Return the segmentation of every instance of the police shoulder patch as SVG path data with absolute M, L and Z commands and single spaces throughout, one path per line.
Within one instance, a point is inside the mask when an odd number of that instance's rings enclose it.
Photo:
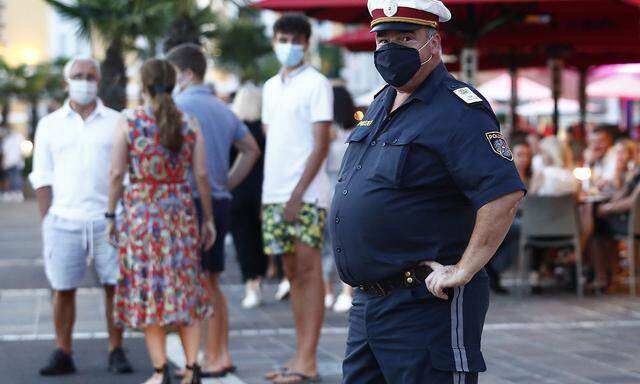
M 513 155 L 506 140 L 503 137 L 502 133 L 495 131 L 491 132 L 485 133 L 485 135 L 490 144 L 493 151 L 498 155 L 509 161 L 513 161 Z
M 452 91 L 457 95 L 457 96 L 468 104 L 476 103 L 478 102 L 482 102 L 483 100 L 468 87 L 462 87 L 464 88 L 459 88 Z

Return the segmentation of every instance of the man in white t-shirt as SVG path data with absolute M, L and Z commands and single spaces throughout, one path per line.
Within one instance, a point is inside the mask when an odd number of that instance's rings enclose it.
M 325 165 L 328 151 L 330 129 L 333 118 L 333 94 L 331 85 L 325 77 L 305 62 L 304 57 L 309 45 L 311 26 L 303 15 L 289 14 L 281 17 L 274 25 L 274 49 L 282 67 L 281 71 L 265 84 L 263 94 L 263 120 L 266 142 L 263 194 L 263 233 L 265 252 L 272 256 L 282 256 L 285 273 L 291 284 L 291 299 L 297 334 L 297 347 L 295 355 L 280 369 L 268 374 L 267 378 L 278 384 L 304 382 L 318 378 L 316 353 L 324 311 L 321 251 L 326 213 L 329 203 L 330 184 Z

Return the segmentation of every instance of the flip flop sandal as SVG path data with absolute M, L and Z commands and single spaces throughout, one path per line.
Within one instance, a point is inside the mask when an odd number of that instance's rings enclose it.
M 320 375 L 309 376 L 299 372 L 283 372 L 280 376 L 280 378 L 285 379 L 292 379 L 294 380 L 277 381 L 278 377 L 274 378 L 273 381 L 274 384 L 308 384 L 317 383 L 321 381 Z
M 236 372 L 237 368 L 236 366 L 233 366 L 217 371 L 204 371 L 201 373 L 201 377 L 204 378 L 220 378 L 226 376 L 227 374 Z
M 283 366 L 277 368 L 270 372 L 269 372 L 263 376 L 267 380 L 272 380 L 287 373 L 289 369 L 288 367 Z

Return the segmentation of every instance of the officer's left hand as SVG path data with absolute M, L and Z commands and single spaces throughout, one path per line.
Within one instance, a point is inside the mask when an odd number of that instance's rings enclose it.
M 428 290 L 435 296 L 444 300 L 448 300 L 448 296 L 444 291 L 445 288 L 452 288 L 462 286 L 468 283 L 472 278 L 460 267 L 456 265 L 444 266 L 436 262 L 430 261 L 424 263 L 432 268 L 433 272 L 425 279 L 425 283 Z

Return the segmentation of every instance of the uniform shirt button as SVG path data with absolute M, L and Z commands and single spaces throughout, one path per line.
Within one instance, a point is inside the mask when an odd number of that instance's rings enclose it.
M 338 224 L 340 223 L 340 218 L 338 217 L 335 218 L 335 223 Z
M 383 147 L 386 147 L 387 145 L 386 141 L 385 143 L 384 141 L 382 144 Z
M 377 142 L 375 140 L 371 142 L 371 146 L 375 146 Z
M 410 277 L 406 279 L 406 280 L 408 284 L 412 284 L 413 282 L 413 278 Z
M 347 196 L 346 195 L 348 194 L 348 190 L 344 189 L 346 190 L 343 190 L 342 194 L 343 192 L 343 195 Z
M 342 248 L 338 247 L 337 249 L 336 247 L 336 252 L 339 253 L 343 252 L 342 251 Z
M 412 276 L 411 275 L 411 272 L 407 271 L 406 273 L 405 271 L 405 276 L 408 277 Z
M 361 170 L 362 169 L 362 165 L 358 164 L 356 167 L 357 170 Z

